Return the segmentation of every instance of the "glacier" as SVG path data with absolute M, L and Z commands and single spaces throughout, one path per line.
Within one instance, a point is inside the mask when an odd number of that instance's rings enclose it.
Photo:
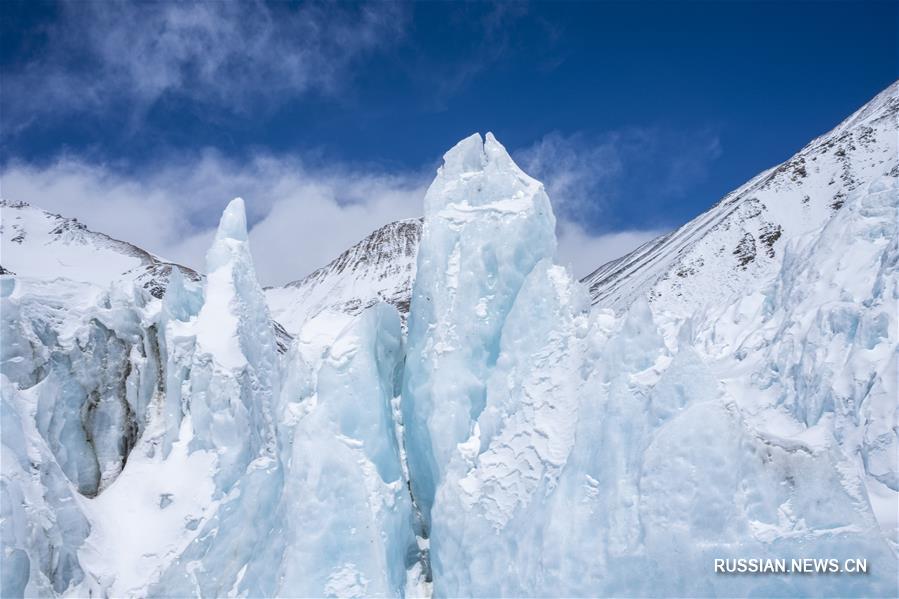
M 899 159 L 895 150 L 899 96 L 896 84 L 784 167 L 766 173 L 695 221 L 582 283 L 556 261 L 555 217 L 543 185 L 522 171 L 492 134 L 473 134 L 450 149 L 425 197 L 423 222 L 399 224 L 382 236 L 402 259 L 358 274 L 372 281 L 371 297 L 345 298 L 342 290 L 367 293 L 342 280 L 347 259 L 364 260 L 377 236 L 311 278 L 316 288 L 263 289 L 256 280 L 242 199 L 225 207 L 202 276 L 53 216 L 44 238 L 34 232 L 44 217 L 20 205 L 4 204 L 4 226 L 39 240 L 35 270 L 4 234 L 3 259 L 17 274 L 0 274 L 0 361 L 2 472 L 0 479 L 0 596 L 303 596 L 896 596 L 899 541 L 899 427 L 897 421 L 899 350 Z M 866 558 L 867 575 L 715 575 L 714 559 Z M 53 271 L 55 245 L 99 264 Z M 864 154 L 850 170 L 842 144 Z
M 862 583 L 848 576 L 828 581 L 828 592 L 843 596 L 861 593 L 890 594 L 896 590 L 895 525 L 868 501 L 865 485 L 883 485 L 884 474 L 864 465 L 873 449 L 877 469 L 896 473 L 895 386 L 888 391 L 897 348 L 886 330 L 896 308 L 895 264 L 890 249 L 896 242 L 896 177 L 879 179 L 849 200 L 852 204 L 815 235 L 809 249 L 789 248 L 780 277 L 757 303 L 764 316 L 743 321 L 760 328 L 729 327 L 724 314 L 693 314 L 668 340 L 647 302 L 637 302 L 621 315 L 599 310 L 591 314 L 586 290 L 563 268 L 552 264 L 552 222 L 545 212 L 545 194 L 513 166 L 489 134 L 478 157 L 479 138 L 462 141 L 448 156 L 428 196 L 411 311 L 404 402 L 413 489 L 427 515 L 434 589 L 438 596 L 587 596 L 650 595 L 815 594 L 822 582 L 807 578 L 710 577 L 713 558 L 752 556 L 788 559 L 797 555 L 867 556 L 873 569 Z M 466 219 L 473 207 L 512 222 L 494 225 L 488 218 Z M 850 263 L 879 274 L 874 284 L 855 278 Z M 511 176 L 482 182 L 481 173 L 503 167 Z M 740 342 L 740 351 L 722 356 L 704 352 Z M 830 367 L 848 358 L 844 376 L 828 376 Z M 773 337 L 752 352 L 743 338 Z M 502 253 L 513 257 L 502 270 L 491 258 Z M 780 364 L 797 364 L 782 379 L 776 375 Z M 795 347 L 795 355 L 766 356 L 769 347 L 781 353 Z M 833 294 L 833 306 L 821 292 L 808 296 L 819 286 Z M 513 200 L 525 204 L 512 211 L 503 210 Z M 816 326 L 802 325 L 818 311 Z

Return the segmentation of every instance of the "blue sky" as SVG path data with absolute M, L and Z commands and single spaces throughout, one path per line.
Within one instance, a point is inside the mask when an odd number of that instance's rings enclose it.
M 244 195 L 254 227 L 251 237 L 263 282 L 277 283 L 303 276 L 370 230 L 394 219 L 419 215 L 421 196 L 444 151 L 472 132 L 492 130 L 524 169 L 545 182 L 560 219 L 561 254 L 580 274 L 653 235 L 689 220 L 758 172 L 781 161 L 846 116 L 897 78 L 899 15 L 896 2 L 661 2 L 336 4 L 40 2 L 5 1 L 0 8 L 0 67 L 2 71 L 0 163 L 4 196 L 53 209 L 166 256 L 198 267 L 221 208 L 231 196 Z

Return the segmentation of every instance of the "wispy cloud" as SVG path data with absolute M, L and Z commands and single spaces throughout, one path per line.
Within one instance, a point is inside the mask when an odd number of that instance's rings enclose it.
M 543 182 L 551 199 L 558 218 L 559 260 L 570 265 L 577 276 L 585 276 L 604 263 L 621 256 L 679 224 L 666 220 L 669 210 L 661 209 L 666 203 L 680 200 L 707 177 L 721 150 L 718 136 L 712 130 L 682 131 L 658 127 L 634 127 L 597 135 L 549 133 L 531 145 L 515 152 L 514 157 L 522 168 Z M 621 218 L 622 207 L 629 204 L 641 205 L 643 214 L 638 218 Z
M 557 132 L 551 132 L 530 146 L 515 152 L 515 158 L 524 170 L 543 182 L 559 216 L 571 219 L 589 219 L 596 216 L 605 207 L 605 200 L 616 179 L 623 171 L 622 150 L 615 135 L 592 143 L 582 134 L 564 136 Z
M 401 38 L 406 18 L 404 6 L 398 3 L 346 4 L 305 3 L 301 5 L 258 2 L 118 2 L 113 0 L 60 3 L 60 17 L 42 32 L 46 41 L 28 60 L 4 66 L 4 128 L 22 129 L 37 119 L 89 111 L 122 110 L 139 113 L 166 99 L 187 100 L 216 110 L 233 111 L 264 110 L 282 100 L 314 91 L 329 94 L 341 88 L 354 61 Z
M 696 185 L 704 180 L 721 152 L 718 135 L 712 130 L 682 131 L 659 127 L 633 127 L 597 135 L 578 133 L 567 135 L 552 131 L 530 146 L 515 152 L 515 158 L 528 173 L 543 181 L 558 213 L 562 218 L 579 223 L 582 228 L 595 234 L 620 228 L 620 223 L 614 221 L 614 214 L 623 204 L 638 203 L 650 208 L 662 202 L 680 199 Z M 649 223 L 653 228 L 660 223 Z

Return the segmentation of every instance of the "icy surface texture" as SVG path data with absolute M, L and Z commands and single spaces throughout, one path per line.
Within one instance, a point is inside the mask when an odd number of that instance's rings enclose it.
M 107 488 L 123 470 L 134 442 L 147 423 L 136 415 L 145 411 L 154 392 L 158 365 L 146 352 L 149 337 L 133 307 L 141 302 L 139 294 L 130 298 L 114 290 L 105 291 L 88 284 L 59 280 L 46 282 L 4 275 L 0 281 L 0 321 L 3 351 L 0 366 L 2 377 L 2 494 L 3 596 L 45 596 L 62 593 L 86 581 L 86 573 L 79 560 L 79 550 L 93 527 L 83 509 L 82 496 L 92 497 Z
M 405 373 L 403 410 L 413 491 L 426 516 L 456 445 L 470 438 L 474 423 L 485 407 L 488 376 L 498 356 L 503 323 L 528 274 L 540 260 L 552 256 L 555 250 L 554 217 L 542 185 L 522 172 L 489 132 L 484 141 L 478 133 L 460 142 L 444 156 L 444 163 L 425 196 L 425 217 L 409 321 L 408 356 Z
M 285 424 L 298 419 L 283 450 L 290 465 L 284 495 L 286 549 L 278 579 L 280 596 L 400 596 L 404 589 L 407 555 L 414 544 L 411 503 L 403 473 L 394 415 L 394 398 L 398 395 L 403 355 L 400 319 L 394 308 L 380 303 L 367 310 L 342 333 L 330 349 L 318 373 L 317 392 L 296 403 L 307 386 L 301 381 L 298 391 L 284 387 L 287 396 Z
M 444 203 L 475 204 L 452 194 L 463 188 L 473 196 L 489 186 L 465 188 L 478 157 L 477 138 L 460 143 L 446 158 L 461 168 L 444 167 L 430 191 L 411 313 L 404 405 L 413 492 L 424 512 L 436 596 L 535 596 L 817 594 L 823 590 L 842 596 L 896 594 L 896 432 L 896 177 L 879 178 L 850 196 L 830 221 L 786 247 L 782 266 L 755 294 L 659 323 L 646 301 L 637 301 L 620 316 L 602 309 L 585 316 L 586 291 L 550 259 L 532 262 L 508 302 L 492 303 L 494 286 L 485 282 L 503 280 L 498 262 L 455 270 L 455 239 L 466 239 L 474 221 L 455 220 L 449 242 L 431 232 L 446 229 Z M 715 558 L 790 558 L 799 557 L 868 558 L 868 576 L 715 576 L 711 568 Z M 531 240 L 532 229 L 509 226 L 471 243 L 471 247 L 542 247 Z M 479 266 L 481 275 L 467 280 L 459 275 Z M 498 326 L 484 335 L 485 320 Z M 440 180 L 452 172 L 457 182 Z
M 250 462 L 262 454 L 274 457 L 276 440 L 272 411 L 279 381 L 277 348 L 263 292 L 257 281 L 248 245 L 243 199 L 236 198 L 225 209 L 213 244 L 207 254 L 207 277 L 204 302 L 195 325 L 197 346 L 192 369 L 190 409 L 196 435 L 194 440 L 197 446 L 217 450 L 220 465 L 216 475 L 218 487 L 225 489 L 239 477 Z
M 205 295 L 197 283 L 172 266 L 166 297 L 160 302 L 137 282 L 120 282 L 107 288 L 61 278 L 50 281 L 2 276 L 2 356 L 4 418 L 3 513 L 12 515 L 3 521 L 4 581 L 10 580 L 10 594 L 46 595 L 51 593 L 142 595 L 154 579 L 175 579 L 183 551 L 212 559 L 242 545 L 249 548 L 229 557 L 234 578 L 251 557 L 253 533 L 261 540 L 271 532 L 272 520 L 253 526 L 280 498 L 280 469 L 271 411 L 278 396 L 280 375 L 273 330 L 247 247 L 242 201 L 237 200 L 228 207 L 209 257 L 210 274 Z M 228 592 L 207 581 L 221 577 L 219 572 L 206 574 L 194 562 L 189 594 L 201 587 L 208 596 Z M 216 534 L 218 521 L 229 534 Z
M 232 594 L 247 596 L 397 596 L 403 593 L 409 552 L 414 545 L 411 502 L 403 472 L 394 415 L 403 355 L 399 316 L 393 308 L 381 303 L 362 313 L 337 339 L 315 369 L 305 361 L 297 345 L 286 355 L 284 365 L 286 375 L 277 404 L 279 451 L 275 456 L 258 456 L 218 504 L 211 507 L 212 516 L 200 522 L 195 538 L 149 590 L 153 596 L 221 596 Z
M 770 437 L 793 436 L 801 430 L 808 445 L 826 448 L 837 458 L 842 477 L 855 488 L 852 496 L 860 503 L 869 503 L 894 549 L 899 548 L 896 506 L 899 502 L 899 431 L 897 427 L 897 357 L 899 353 L 899 275 L 899 178 L 881 176 L 848 196 L 845 205 L 817 234 L 804 237 L 788 248 L 779 277 L 764 290 L 758 311 L 761 325 L 738 341 L 737 358 L 753 365 L 751 380 L 762 393 L 756 395 L 757 404 L 790 414 L 791 429 L 770 417 L 758 425 Z M 727 325 L 722 323 L 717 334 L 727 338 Z
M 543 501 L 555 488 L 574 444 L 582 382 L 579 371 L 588 321 L 586 310 L 589 303 L 585 291 L 564 269 L 544 259 L 531 271 L 504 321 L 497 360 L 487 380 L 485 407 L 474 424 L 472 436 L 456 446 L 438 489 L 431 516 L 430 553 L 436 591 L 446 595 L 532 594 L 537 591 L 526 578 L 497 574 L 515 567 L 522 574 L 539 566 L 539 554 L 515 555 L 517 546 L 526 551 L 540 551 L 526 531 L 534 526 L 541 529 L 548 515 Z
M 188 411 L 185 394 L 196 345 L 196 338 L 192 325 L 203 304 L 203 289 L 199 286 L 187 281 L 176 266 L 172 271 L 162 303 L 157 330 L 159 354 L 165 361 L 164 380 L 159 380 L 165 389 L 162 423 L 162 449 L 164 458 L 168 456 L 174 442 L 178 440 L 183 419 Z
M 170 451 L 168 462 L 192 460 L 199 464 L 205 455 L 215 456 L 213 470 L 195 473 L 204 492 L 193 496 L 194 505 L 183 517 L 181 538 L 191 538 L 170 561 L 160 564 L 160 578 L 150 588 L 151 594 L 169 596 L 220 596 L 241 588 L 253 595 L 273 595 L 275 581 L 264 561 L 253 561 L 266 554 L 273 530 L 278 527 L 277 510 L 284 474 L 278 453 L 277 436 L 273 415 L 280 395 L 280 372 L 275 338 L 262 290 L 256 279 L 248 244 L 243 200 L 234 199 L 224 211 L 213 245 L 207 253 L 207 276 L 203 303 L 194 319 L 199 299 L 183 286 L 184 280 L 176 276 L 162 306 L 169 375 L 164 421 L 163 451 Z M 159 509 L 173 513 L 178 501 L 178 491 L 158 493 Z M 163 496 L 175 498 L 170 507 Z
M 3 551 L 0 572 L 0 595 L 7 597 L 58 595 L 81 583 L 86 577 L 76 554 L 90 532 L 90 525 L 76 501 L 76 492 L 58 465 L 50 449 L 35 427 L 36 400 L 33 393 L 22 392 L 1 373 L 2 395 L 0 402 L 0 432 L 3 470 L 0 479 L 0 539 Z
M 4 359 L 0 368 L 19 388 L 31 390 L 37 401 L 37 426 L 62 469 L 84 495 L 94 495 L 110 484 L 121 471 L 134 442 L 146 425 L 144 415 L 154 393 L 159 367 L 157 356 L 152 352 L 153 332 L 144 328 L 135 306 L 142 302 L 139 296 L 129 296 L 114 288 L 102 291 L 88 284 L 45 282 L 8 278 L 10 293 L 1 299 L 3 314 Z
M 129 257 L 126 277 L 113 259 L 102 270 L 85 261 L 56 276 L 0 275 L 1 596 L 429 596 L 794 596 L 897 596 L 899 296 L 899 161 L 894 150 L 899 106 L 894 87 L 793 160 L 759 178 L 674 235 L 593 284 L 614 310 L 589 305 L 586 289 L 554 262 L 553 215 L 541 186 L 519 170 L 492 136 L 465 139 L 450 152 L 428 194 L 407 340 L 397 310 L 377 300 L 395 275 L 409 272 L 408 234 L 385 234 L 391 249 L 363 272 L 361 288 L 330 278 L 345 272 L 337 262 L 302 302 L 281 305 L 298 335 L 284 355 L 252 267 L 242 201 L 229 204 L 210 252 L 206 279 L 168 265 L 164 296 L 134 273 L 154 275 L 161 262 L 68 221 L 25 206 L 4 204 L 4 226 L 37 241 L 36 273 L 51 273 L 60 251 L 96 260 L 110 252 Z M 868 575 L 725 576 L 713 574 L 714 558 L 867 558 Z M 756 253 L 733 254 L 727 244 L 753 234 Z M 347 263 L 362 265 L 367 244 L 348 253 Z M 313 304 L 324 307 L 304 318 L 288 311 Z M 4 234 L 4 256 L 20 244 Z M 18 252 L 16 265 L 28 269 L 27 252 Z

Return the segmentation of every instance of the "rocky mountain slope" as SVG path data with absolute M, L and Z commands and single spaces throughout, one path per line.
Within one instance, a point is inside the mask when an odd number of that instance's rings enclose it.
M 292 332 L 298 332 L 303 323 L 319 316 L 324 312 L 354 316 L 380 300 L 393 305 L 403 317 L 408 313 L 412 282 L 415 275 L 416 253 L 421 234 L 421 219 L 410 219 L 391 223 L 378 229 L 343 253 L 330 263 L 305 277 L 281 287 L 266 288 L 266 294 L 274 317 Z

